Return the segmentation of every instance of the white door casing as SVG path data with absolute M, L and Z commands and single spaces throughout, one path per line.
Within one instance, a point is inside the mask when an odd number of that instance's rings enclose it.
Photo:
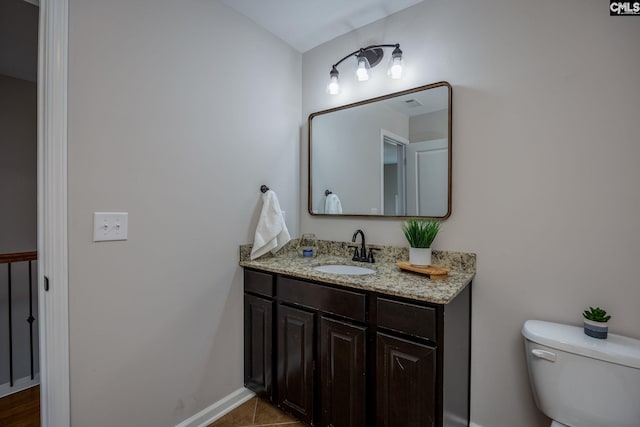
M 45 0 L 40 3 L 39 22 L 38 121 L 38 240 L 39 274 L 38 278 L 39 294 L 40 366 L 41 390 L 41 427 L 64 427 L 70 425 L 69 348 L 68 307 L 68 245 L 67 222 L 67 68 L 68 46 L 68 0 Z M 45 277 L 48 278 L 49 290 L 45 290 Z

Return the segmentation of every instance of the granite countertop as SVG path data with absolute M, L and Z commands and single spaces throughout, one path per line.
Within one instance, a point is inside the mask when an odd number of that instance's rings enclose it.
M 469 253 L 442 251 L 433 251 L 433 264 L 450 267 L 453 269 L 446 279 L 432 280 L 421 274 L 400 270 L 395 263 L 408 260 L 408 249 L 376 245 L 367 245 L 381 250 L 376 255 L 376 262 L 372 264 L 351 261 L 349 242 L 341 242 L 319 241 L 319 256 L 306 258 L 298 255 L 295 249 L 296 241 L 292 241 L 274 256 L 269 254 L 254 260 L 250 260 L 251 245 L 241 245 L 240 250 L 240 266 L 275 273 L 349 287 L 439 304 L 448 304 L 471 282 L 475 275 L 476 255 Z M 345 264 L 375 269 L 378 273 L 366 275 L 346 275 L 317 272 L 313 267 L 325 264 Z

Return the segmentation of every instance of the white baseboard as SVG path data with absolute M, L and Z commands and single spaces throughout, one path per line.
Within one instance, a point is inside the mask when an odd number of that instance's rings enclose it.
M 253 392 L 246 388 L 242 387 L 204 409 L 198 413 L 180 423 L 175 427 L 205 427 L 255 396 Z
M 467 417 L 463 418 L 455 414 L 449 412 L 445 412 L 444 416 L 443 425 L 447 427 L 482 427 L 482 426 L 471 421 L 466 418 Z
M 29 376 L 18 379 L 14 381 L 14 386 L 10 387 L 9 383 L 1 384 L 0 387 L 0 398 L 35 386 L 40 383 L 40 378 L 39 374 L 35 374 L 33 381 Z
M 243 387 L 228 395 L 184 421 L 175 426 L 178 427 L 205 427 L 212 423 L 255 396 L 253 392 Z M 469 427 L 484 427 L 479 424 L 470 421 Z

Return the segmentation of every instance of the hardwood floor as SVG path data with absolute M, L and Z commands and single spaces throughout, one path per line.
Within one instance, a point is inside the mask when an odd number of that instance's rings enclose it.
M 279 410 L 265 401 L 256 397 L 254 397 L 229 413 L 212 423 L 207 427 L 236 427 L 265 426 L 305 427 L 304 425 Z
M 0 399 L 0 427 L 40 427 L 40 390 L 39 386 L 35 386 L 17 393 L 1 398 Z

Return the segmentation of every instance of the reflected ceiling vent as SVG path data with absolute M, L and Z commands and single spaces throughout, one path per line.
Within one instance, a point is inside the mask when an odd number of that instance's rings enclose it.
M 405 106 L 409 108 L 413 108 L 418 107 L 423 105 L 421 102 L 415 99 L 410 99 L 404 101 Z

